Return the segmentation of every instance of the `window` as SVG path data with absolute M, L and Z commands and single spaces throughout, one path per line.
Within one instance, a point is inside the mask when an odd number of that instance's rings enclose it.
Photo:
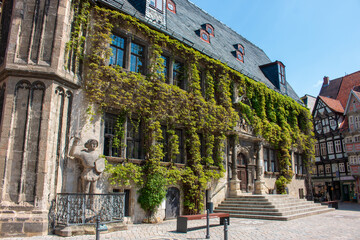
M 179 149 L 179 154 L 176 156 L 175 163 L 180 163 L 184 164 L 185 163 L 184 159 L 185 155 L 184 150 L 184 137 L 183 130 L 181 129 L 177 129 L 176 128 L 175 133 L 178 137 Z
M 353 124 L 353 116 L 350 116 L 349 119 L 349 123 L 352 124 Z
M 275 150 L 271 149 L 270 149 L 269 153 L 270 157 L 270 162 L 271 170 L 272 172 L 276 172 L 276 159 Z
M 168 0 L 167 3 L 167 9 L 172 12 L 175 13 L 176 13 L 176 6 L 174 2 L 170 0 Z
M 126 145 L 126 156 L 127 158 L 136 159 L 142 159 L 142 142 L 141 127 L 141 123 L 136 120 L 127 119 L 127 124 Z M 138 124 L 137 128 L 136 124 Z
M 322 165 L 318 165 L 318 171 L 320 175 L 323 175 L 324 173 L 324 166 Z
M 130 63 L 131 63 L 130 67 L 130 71 L 136 72 L 139 73 L 143 73 L 144 54 L 144 47 L 140 45 L 135 43 L 131 43 L 131 58 Z
M 268 169 L 268 149 L 264 147 L 263 150 L 263 151 L 264 157 L 263 155 L 264 159 L 264 171 L 266 171 L 267 173 Z
M 355 129 L 359 129 L 360 127 L 360 119 L 357 115 L 355 118 Z
M 150 7 L 155 8 L 157 10 L 162 12 L 163 10 L 163 0 L 150 0 Z
M 169 81 L 169 57 L 165 56 L 162 55 L 161 57 L 163 60 L 163 70 L 162 72 L 164 76 L 166 82 L 168 83 Z
M 121 157 L 121 143 L 118 147 L 114 147 L 113 141 L 115 136 L 116 125 L 118 116 L 113 114 L 107 113 L 105 113 L 104 120 L 104 150 L 103 155 L 108 156 Z
M 350 173 L 351 171 L 351 167 L 349 163 L 346 163 L 347 168 L 347 172 Z
M 336 126 L 336 121 L 332 119 L 330 121 L 330 126 Z
M 208 32 L 202 29 L 200 31 L 200 38 L 204 41 L 208 43 L 210 43 L 210 36 Z
M 264 159 L 264 171 L 271 172 L 276 172 L 277 170 L 277 164 L 276 151 L 272 149 L 263 147 L 265 148 L 263 149 Z
M 163 146 L 162 150 L 164 154 L 164 159 L 163 157 L 162 161 L 167 162 L 169 161 L 169 153 L 168 155 L 169 151 L 168 149 L 169 137 L 167 131 L 167 127 L 165 126 L 161 126 L 162 134 L 163 139 L 160 141 L 159 142 L 163 144 Z
M 325 143 L 321 143 L 320 146 L 321 154 L 322 156 L 326 156 L 326 147 Z
M 326 164 L 325 166 L 325 170 L 326 174 L 330 174 L 331 172 L 331 165 L 330 164 Z
M 340 153 L 341 151 L 341 141 L 340 140 L 336 140 L 335 143 L 335 149 L 336 153 Z
M 327 142 L 328 152 L 329 154 L 333 154 L 334 153 L 333 142 L 331 141 L 329 142 Z
M 124 59 L 125 45 L 125 39 L 121 37 L 114 35 L 112 35 L 112 42 L 110 46 L 111 46 L 112 51 L 112 55 L 110 58 L 110 65 L 117 65 L 121 67 L 125 67 L 124 63 L 125 63 Z
M 343 163 L 339 163 L 339 171 L 341 172 L 345 172 L 345 164 Z
M 278 62 L 278 66 L 279 76 L 281 84 L 285 84 L 285 67 L 282 63 Z
M 180 61 L 175 61 L 173 65 L 173 84 L 181 88 L 181 89 L 185 89 L 184 76 L 184 68 L 183 63 L 179 62 Z
M 214 36 L 214 29 L 212 25 L 208 24 L 207 25 L 206 23 L 205 28 L 206 31 L 209 35 Z
M 360 136 L 358 135 L 356 136 L 354 136 L 354 142 L 359 142 L 360 138 Z
M 244 58 L 242 53 L 240 51 L 236 51 L 236 56 L 237 60 L 242 61 L 240 62 L 244 62 Z
M 301 154 L 295 154 L 294 164 L 295 163 L 294 169 L 296 174 L 303 174 L 304 172 L 303 162 Z
M 315 156 L 319 156 L 319 145 L 317 144 L 315 144 Z

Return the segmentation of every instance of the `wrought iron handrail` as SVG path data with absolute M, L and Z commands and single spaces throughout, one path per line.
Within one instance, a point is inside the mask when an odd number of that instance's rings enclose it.
M 96 215 L 99 215 L 102 223 L 118 222 L 122 222 L 124 219 L 124 205 L 125 193 L 93 194 L 71 193 L 58 193 L 56 203 L 55 224 L 68 226 L 69 225 L 77 225 L 94 224 Z

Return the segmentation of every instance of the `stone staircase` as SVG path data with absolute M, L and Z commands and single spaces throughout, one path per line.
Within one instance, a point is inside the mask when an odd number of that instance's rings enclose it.
M 327 206 L 323 206 L 319 203 L 315 203 L 311 201 L 307 201 L 306 199 L 299 199 L 291 197 L 288 195 L 278 195 L 245 195 L 231 198 L 226 198 L 219 206 L 215 208 L 214 212 L 225 212 L 230 214 L 230 217 L 259 219 L 276 220 L 285 221 L 307 216 L 323 213 L 336 210 Z

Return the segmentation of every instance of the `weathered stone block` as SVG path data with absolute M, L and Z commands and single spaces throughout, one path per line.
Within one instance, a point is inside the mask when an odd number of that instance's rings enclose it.
M 25 233 L 40 233 L 45 232 L 47 231 L 47 227 L 46 224 L 42 223 L 34 222 L 26 222 L 24 225 L 24 229 Z

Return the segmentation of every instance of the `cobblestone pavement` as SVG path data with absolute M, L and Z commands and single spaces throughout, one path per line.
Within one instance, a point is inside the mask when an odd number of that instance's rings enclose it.
M 360 239 L 359 227 L 360 225 L 360 205 L 353 203 L 340 203 L 338 210 L 326 213 L 288 221 L 252 220 L 253 219 L 231 218 L 231 224 L 228 228 L 228 240 L 256 240 L 269 239 L 284 240 L 299 239 L 303 240 L 312 239 L 324 239 L 329 240 L 336 239 L 347 240 Z M 101 233 L 100 238 L 102 240 L 183 240 L 187 239 L 192 240 L 201 239 L 205 239 L 206 233 L 206 228 L 202 227 L 206 224 L 206 220 L 197 220 L 189 221 L 189 228 L 192 228 L 186 233 L 176 233 L 176 220 L 170 220 L 159 224 L 134 224 L 128 226 L 128 230 L 109 233 Z M 66 240 L 70 239 L 79 240 L 90 240 L 95 239 L 95 235 L 78 236 L 65 238 L 61 236 L 49 236 L 22 238 L 6 238 L 9 240 L 18 240 L 22 239 L 29 240 Z M 224 227 L 219 225 L 219 219 L 211 219 L 210 239 L 224 239 Z

